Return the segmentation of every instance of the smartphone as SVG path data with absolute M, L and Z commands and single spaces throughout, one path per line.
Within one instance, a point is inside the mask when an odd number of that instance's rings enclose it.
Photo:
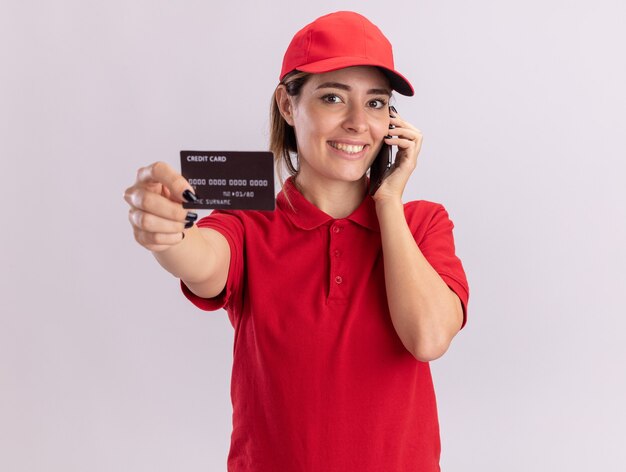
M 383 180 L 388 174 L 392 166 L 392 148 L 387 143 L 383 143 L 381 148 L 372 165 L 370 171 L 369 194 L 373 195 L 381 185 Z
M 383 142 L 382 146 L 370 169 L 370 175 L 369 194 L 373 195 L 381 185 L 383 180 L 388 176 L 391 171 L 393 162 L 392 147 Z M 394 116 L 397 115 L 397 109 L 393 106 L 389 106 L 389 114 L 394 113 Z

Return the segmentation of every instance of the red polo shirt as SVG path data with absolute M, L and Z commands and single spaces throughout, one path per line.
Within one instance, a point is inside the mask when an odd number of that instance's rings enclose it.
M 224 234 L 231 248 L 231 262 L 226 288 L 216 299 L 201 299 L 182 284 L 183 293 L 200 309 L 215 310 L 224 307 L 235 330 L 231 392 L 234 421 L 227 469 L 232 472 L 439 472 L 440 441 L 436 405 L 429 364 L 418 361 L 405 349 L 393 326 L 387 306 L 380 235 L 374 201 L 368 196 L 348 218 L 334 219 L 307 201 L 289 180 L 278 196 L 276 211 L 216 211 L 199 221 L 197 226 L 212 228 Z M 468 286 L 461 262 L 455 255 L 452 231 L 453 226 L 443 206 L 425 200 L 405 204 L 405 217 L 423 255 L 462 301 L 465 313 L 468 299 Z M 283 192 L 288 192 L 293 209 L 288 203 Z

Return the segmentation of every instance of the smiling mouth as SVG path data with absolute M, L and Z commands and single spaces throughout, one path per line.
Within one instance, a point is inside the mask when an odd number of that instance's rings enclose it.
M 345 152 L 349 154 L 356 154 L 362 151 L 367 146 L 365 145 L 352 145 L 340 143 L 329 141 L 328 144 L 332 147 L 341 151 Z

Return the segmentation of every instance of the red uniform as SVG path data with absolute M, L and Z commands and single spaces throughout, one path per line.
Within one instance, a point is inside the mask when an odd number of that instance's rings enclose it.
M 306 200 L 289 179 L 278 196 L 276 211 L 216 211 L 199 221 L 197 226 L 212 228 L 224 235 L 230 244 L 231 260 L 226 288 L 216 299 L 205 299 L 193 295 L 183 283 L 183 292 L 197 306 L 207 311 L 225 307 L 235 331 L 231 393 L 233 408 L 233 428 L 227 469 L 232 472 L 439 472 L 440 444 L 436 402 L 428 363 L 417 361 L 403 345 L 393 326 L 387 304 L 380 233 L 373 200 L 368 196 L 348 218 L 334 219 Z M 468 286 L 461 262 L 455 255 L 451 221 L 442 205 L 426 201 L 405 204 L 406 220 L 423 255 L 462 301 L 465 316 L 468 297 Z M 284 196 L 287 191 L 293 209 Z

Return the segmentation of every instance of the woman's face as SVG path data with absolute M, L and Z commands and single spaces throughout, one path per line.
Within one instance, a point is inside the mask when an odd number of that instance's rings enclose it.
M 346 68 L 331 72 L 312 75 L 302 88 L 299 97 L 291 97 L 291 118 L 297 139 L 300 170 L 298 178 L 303 180 L 320 179 L 328 181 L 339 181 L 354 182 L 362 179 L 380 149 L 384 136 L 388 134 L 389 120 L 388 104 L 391 92 L 388 80 L 382 72 L 375 67 L 359 66 Z

